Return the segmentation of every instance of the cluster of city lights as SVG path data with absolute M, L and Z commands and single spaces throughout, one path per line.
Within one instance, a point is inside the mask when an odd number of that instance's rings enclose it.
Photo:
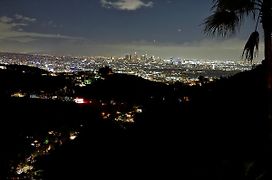
M 35 179 L 38 177 L 42 176 L 42 170 L 36 168 L 35 163 L 37 162 L 37 158 L 41 156 L 45 156 L 50 154 L 51 150 L 52 151 L 59 146 L 69 141 L 73 141 L 74 140 L 78 137 L 79 133 L 78 131 L 70 131 L 68 135 L 65 134 L 57 131 L 51 131 L 53 130 L 49 131 L 46 137 L 42 138 L 36 138 L 36 139 L 32 136 L 27 136 L 26 139 L 31 141 L 30 142 L 30 146 L 33 147 L 33 151 L 17 164 L 13 164 L 11 168 L 12 173 L 12 177 L 9 178 L 14 179 Z

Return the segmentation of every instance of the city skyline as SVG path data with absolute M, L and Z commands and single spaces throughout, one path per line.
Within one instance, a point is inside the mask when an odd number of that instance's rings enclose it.
M 183 0 L 99 0 L 91 1 L 83 0 L 77 1 L 73 0 L 43 1 L 23 0 L 25 1 L 16 0 L 12 1 L 4 0 L 0 2 L 0 51 L 10 52 L 39 53 L 43 54 L 64 55 L 122 56 L 136 52 L 143 54 L 151 54 L 165 58 L 174 56 L 188 59 L 193 58 L 199 59 L 240 60 L 244 44 L 250 33 L 254 28 L 254 22 L 249 21 L 242 25 L 240 32 L 229 38 L 224 39 L 209 37 L 204 34 L 202 24 L 204 20 L 211 12 L 212 0 L 197 1 Z M 261 46 L 258 59 L 263 59 L 263 47 Z

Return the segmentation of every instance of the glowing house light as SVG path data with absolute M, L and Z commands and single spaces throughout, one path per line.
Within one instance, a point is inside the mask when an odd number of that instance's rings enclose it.
M 74 101 L 75 103 L 80 104 L 84 104 L 85 102 L 83 98 L 75 98 Z

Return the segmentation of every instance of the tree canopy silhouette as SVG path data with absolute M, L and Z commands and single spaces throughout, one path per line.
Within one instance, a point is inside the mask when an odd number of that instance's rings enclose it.
M 247 60 L 252 61 L 254 57 L 254 51 L 258 50 L 259 34 L 257 30 L 259 22 L 261 22 L 264 34 L 264 52 L 267 69 L 268 78 L 267 81 L 269 92 L 271 92 L 272 88 L 272 43 L 271 39 L 272 27 L 271 21 L 272 21 L 272 0 L 237 0 L 233 1 L 229 0 L 214 0 L 212 8 L 213 14 L 206 18 L 204 22 L 205 27 L 204 30 L 205 33 L 211 35 L 218 35 L 224 37 L 236 33 L 242 23 L 246 17 L 256 19 L 256 28 L 250 36 L 244 48 L 243 54 Z
M 255 89 L 261 90 L 258 95 L 254 95 L 260 99 L 262 99 L 259 104 L 263 106 L 264 111 L 259 109 L 260 113 L 257 117 L 259 122 L 264 120 L 269 128 L 268 132 L 272 132 L 271 126 L 272 116 L 272 43 L 271 39 L 272 27 L 272 0 L 237 0 L 233 1 L 229 0 L 213 0 L 213 7 L 212 5 L 213 14 L 206 18 L 204 22 L 205 27 L 203 31 L 209 35 L 217 35 L 225 37 L 229 35 L 237 32 L 245 18 L 253 18 L 256 22 L 255 30 L 251 34 L 244 47 L 243 54 L 246 60 L 252 61 L 258 48 L 259 38 L 258 26 L 261 22 L 264 35 L 264 53 L 265 59 L 263 62 L 262 69 L 263 73 L 254 74 L 258 76 L 260 81 L 264 80 L 262 84 L 258 83 L 255 83 Z M 263 153 L 259 159 L 262 160 L 257 163 L 258 168 L 254 167 L 255 170 L 250 170 L 250 173 L 256 171 L 256 169 L 267 172 L 265 175 L 259 172 L 254 175 L 249 175 L 247 179 L 259 179 L 271 179 L 271 162 L 272 156 L 268 153 Z M 260 138 L 260 140 L 268 138 L 265 140 L 269 145 L 264 146 L 269 148 L 263 151 L 266 152 L 271 152 L 271 136 L 266 134 L 266 137 Z M 246 78 L 250 78 L 252 82 L 254 78 L 247 75 Z M 241 102 L 246 102 L 248 97 Z M 260 128 L 265 131 L 264 127 Z

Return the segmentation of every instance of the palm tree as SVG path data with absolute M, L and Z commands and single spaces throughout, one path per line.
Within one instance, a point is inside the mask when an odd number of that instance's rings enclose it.
M 206 18 L 204 23 L 205 27 L 204 32 L 208 34 L 215 35 L 223 36 L 224 37 L 234 33 L 238 30 L 243 20 L 247 17 L 252 18 L 256 20 L 256 27 L 254 31 L 250 36 L 244 48 L 243 55 L 248 60 L 252 62 L 255 53 L 258 48 L 259 39 L 258 26 L 259 23 L 262 23 L 262 27 L 264 32 L 264 45 L 265 49 L 264 51 L 266 68 L 267 72 L 267 77 L 268 92 L 272 92 L 272 45 L 271 41 L 272 25 L 272 0 L 213 0 L 213 7 L 212 5 L 213 14 Z
M 266 89 L 265 95 L 266 93 L 265 101 L 267 105 L 266 112 L 267 122 L 271 128 L 270 127 L 271 138 L 272 136 L 272 75 L 272 42 L 271 38 L 272 32 L 272 0 L 213 0 L 213 7 L 212 5 L 213 14 L 206 18 L 204 22 L 205 27 L 204 32 L 208 34 L 215 35 L 223 36 L 224 37 L 235 33 L 239 28 L 243 20 L 247 17 L 256 20 L 256 24 L 255 29 L 249 38 L 244 48 L 243 54 L 247 60 L 252 61 L 254 57 L 254 51 L 258 50 L 259 37 L 258 28 L 258 24 L 261 23 L 263 28 L 264 36 L 264 54 L 265 60 L 263 61 L 265 78 L 266 83 L 263 85 Z
M 243 55 L 248 60 L 252 62 L 254 55 L 254 51 L 258 50 L 259 37 L 258 28 L 258 24 L 261 23 L 262 25 L 264 36 L 264 52 L 265 60 L 263 61 L 265 69 L 266 81 L 267 88 L 266 97 L 266 101 L 267 109 L 265 109 L 266 115 L 267 125 L 269 125 L 268 140 L 271 145 L 272 141 L 272 126 L 271 128 L 272 122 L 272 43 L 271 39 L 272 27 L 272 0 L 213 0 L 213 7 L 212 5 L 213 14 L 206 18 L 204 22 L 205 27 L 204 32 L 208 34 L 214 35 L 227 36 L 236 32 L 239 28 L 243 20 L 247 17 L 256 20 L 256 24 L 255 29 L 251 35 L 246 43 L 244 48 Z M 267 166 L 264 169 L 261 162 L 261 170 L 265 170 L 268 172 L 272 172 L 266 170 L 271 170 L 271 166 Z M 266 179 L 262 177 L 263 173 L 260 175 L 259 173 L 257 178 Z M 268 156 L 264 156 L 265 158 L 270 157 L 270 153 Z M 271 148 L 269 148 L 268 152 L 271 152 Z M 272 174 L 268 173 L 269 175 L 265 175 L 267 176 Z

